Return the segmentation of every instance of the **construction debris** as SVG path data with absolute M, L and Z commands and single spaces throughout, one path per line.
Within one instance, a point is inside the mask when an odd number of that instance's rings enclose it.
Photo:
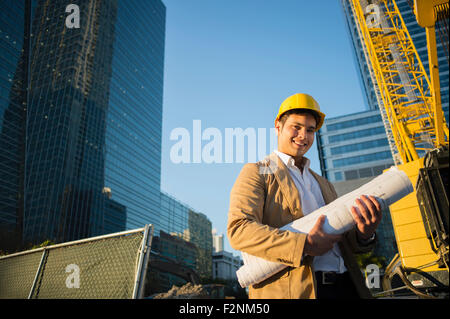
M 195 285 L 191 283 L 188 283 L 181 287 L 179 287 L 174 285 L 168 292 L 156 294 L 151 297 L 154 299 L 205 299 L 209 298 L 208 291 L 201 285 Z

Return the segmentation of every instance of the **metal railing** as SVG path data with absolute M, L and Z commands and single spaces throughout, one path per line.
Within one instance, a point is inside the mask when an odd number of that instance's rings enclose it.
M 48 246 L 0 257 L 0 298 L 38 298 L 49 299 L 56 298 L 61 299 L 65 298 L 74 299 L 89 298 L 94 299 L 107 298 L 111 299 L 136 298 L 142 298 L 153 233 L 153 225 L 146 225 L 142 228 Z

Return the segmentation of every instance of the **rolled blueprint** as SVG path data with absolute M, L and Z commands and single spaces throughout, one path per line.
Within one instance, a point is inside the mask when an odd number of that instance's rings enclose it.
M 281 229 L 295 232 L 308 233 L 314 226 L 318 218 L 322 215 L 326 215 L 326 220 L 323 225 L 323 229 L 326 233 L 333 234 L 342 234 L 354 227 L 355 223 L 351 213 L 351 207 L 356 205 L 355 201 L 362 195 L 371 195 L 377 199 L 382 209 L 387 209 L 390 205 L 404 197 L 413 191 L 413 187 L 408 177 L 404 172 L 394 166 L 385 172 L 359 188 L 347 194 L 303 217 L 298 219 L 283 227 Z M 244 264 L 236 273 L 240 284 L 242 288 L 259 283 L 277 273 L 286 267 L 284 264 L 273 262 L 242 252 Z

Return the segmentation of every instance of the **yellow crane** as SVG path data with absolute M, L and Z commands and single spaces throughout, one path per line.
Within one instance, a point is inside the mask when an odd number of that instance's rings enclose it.
M 396 276 L 402 280 L 405 286 L 418 295 L 425 298 L 440 296 L 448 292 L 448 186 L 448 146 L 449 132 L 442 110 L 440 92 L 438 62 L 436 46 L 435 25 L 437 20 L 443 17 L 448 19 L 449 5 L 447 0 L 415 0 L 414 11 L 419 25 L 426 29 L 430 76 L 426 72 L 398 8 L 395 0 L 348 0 L 351 8 L 383 120 L 394 162 L 399 168 L 406 172 L 415 187 L 415 192 L 390 207 L 391 216 L 398 249 L 398 253 L 385 270 L 383 288 L 388 291 L 394 290 L 391 285 L 392 279 Z

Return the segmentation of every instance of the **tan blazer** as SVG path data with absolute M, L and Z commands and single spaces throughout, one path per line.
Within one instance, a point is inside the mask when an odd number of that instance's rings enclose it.
M 281 298 L 285 299 L 316 298 L 316 285 L 312 267 L 313 257 L 309 256 L 302 258 L 306 235 L 287 231 L 280 231 L 279 228 L 303 216 L 301 206 L 300 196 L 287 168 L 275 153 L 271 153 L 264 161 L 244 165 L 231 191 L 227 230 L 228 239 L 233 248 L 270 261 L 282 263 L 290 266 L 275 275 L 258 284 L 252 285 L 249 289 L 249 298 L 257 298 L 270 299 Z M 371 294 L 366 287 L 361 273 L 352 253 L 370 252 L 374 244 L 363 246 L 359 245 L 356 239 L 356 230 L 354 229 L 344 234 L 344 238 L 339 244 L 345 264 L 361 298 L 370 298 Z M 318 182 L 326 205 L 336 199 L 337 195 L 332 184 L 322 177 L 310 170 Z

